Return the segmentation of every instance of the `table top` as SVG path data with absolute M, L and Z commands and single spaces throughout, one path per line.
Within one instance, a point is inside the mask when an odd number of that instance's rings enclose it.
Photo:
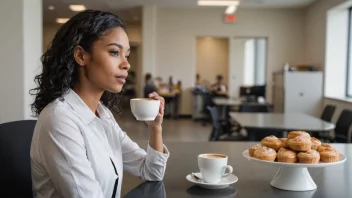
M 349 159 L 352 159 L 352 144 L 332 144 L 336 149 L 347 157 L 347 161 L 342 164 L 334 166 L 322 168 L 310 168 L 308 169 L 313 179 L 317 185 L 317 189 L 312 191 L 300 192 L 286 191 L 277 189 L 271 186 L 270 182 L 274 177 L 279 167 L 251 162 L 241 155 L 243 151 L 258 143 L 259 142 L 164 142 L 171 154 L 168 163 L 164 179 L 162 182 L 145 182 L 125 172 L 122 187 L 122 195 L 128 198 L 139 198 L 143 197 L 162 198 L 204 197 L 213 198 L 225 197 L 248 198 L 278 198 L 282 197 L 289 198 L 346 198 L 352 196 L 352 164 Z M 209 190 L 203 189 L 187 181 L 185 177 L 192 172 L 198 172 L 197 156 L 202 153 L 221 153 L 229 156 L 228 164 L 233 166 L 235 175 L 239 178 L 238 182 L 222 190 Z M 136 141 L 140 146 L 146 147 L 148 141 Z
M 320 131 L 330 131 L 334 129 L 335 125 L 331 123 L 327 122 L 315 117 L 306 114 L 294 113 L 296 114 L 286 113 L 238 113 L 230 112 L 231 119 L 236 120 L 239 124 L 245 128 L 258 129 L 262 129 L 285 130 L 299 130 L 319 132 Z
M 222 105 L 229 106 L 237 106 L 242 104 L 242 101 L 239 99 L 235 99 L 219 98 L 213 98 L 213 103 L 214 101 L 215 105 L 222 106 Z

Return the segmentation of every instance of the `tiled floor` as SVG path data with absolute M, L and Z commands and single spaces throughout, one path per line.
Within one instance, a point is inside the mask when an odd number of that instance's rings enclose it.
M 200 122 L 196 122 L 189 118 L 190 119 L 177 119 L 179 120 L 164 119 L 163 126 L 163 135 L 164 141 L 207 141 L 212 127 L 210 123 L 209 123 L 204 126 L 202 126 Z M 133 140 L 148 140 L 148 132 L 146 123 L 144 122 L 137 121 L 133 116 L 129 109 L 125 109 L 121 115 L 115 116 L 117 122 L 120 126 L 129 136 Z

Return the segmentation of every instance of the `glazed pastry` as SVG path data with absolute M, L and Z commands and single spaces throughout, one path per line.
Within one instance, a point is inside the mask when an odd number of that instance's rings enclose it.
M 322 145 L 318 146 L 317 151 L 320 152 L 321 152 L 325 150 L 334 150 L 334 149 L 331 145 L 327 144 L 320 144 Z
M 309 164 L 315 164 L 319 163 L 320 157 L 319 153 L 315 150 L 310 149 L 305 152 L 302 152 L 298 153 L 297 157 L 298 157 L 300 163 Z
M 255 150 L 256 150 L 261 147 L 263 146 L 259 144 L 258 144 L 250 148 L 249 149 L 249 153 L 250 157 L 253 157 Z
M 311 140 L 312 144 L 311 149 L 316 150 L 317 150 L 320 145 L 321 145 L 321 141 L 314 137 L 311 137 Z
M 335 162 L 339 161 L 339 154 L 337 150 L 333 149 L 331 150 L 327 149 L 320 152 L 320 160 L 323 162 Z
M 283 142 L 283 148 L 289 149 L 287 148 L 289 148 L 287 144 L 287 138 L 279 138 L 279 140 Z
M 264 146 L 274 149 L 276 151 L 277 151 L 282 147 L 284 146 L 283 142 L 276 137 L 272 135 L 272 136 L 265 137 L 261 142 L 262 146 Z
M 290 139 L 287 140 L 287 143 L 290 148 L 295 151 L 306 151 L 310 149 L 312 144 L 310 137 L 309 138 L 305 136 L 297 136 L 297 137 Z
M 309 133 L 308 133 L 304 131 L 291 131 L 290 133 L 289 131 L 288 138 L 288 139 L 292 139 L 298 136 L 303 136 L 307 137 L 311 138 L 310 137 Z
M 297 161 L 297 153 L 294 151 L 287 149 L 284 148 L 280 148 L 280 149 L 277 154 L 277 161 L 279 162 L 292 163 L 296 163 Z
M 261 160 L 271 161 L 275 161 L 277 153 L 276 152 L 274 149 L 264 146 L 261 147 L 254 151 L 254 157 Z

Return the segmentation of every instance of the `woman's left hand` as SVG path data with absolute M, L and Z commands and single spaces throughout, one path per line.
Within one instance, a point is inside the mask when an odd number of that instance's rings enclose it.
M 164 98 L 160 96 L 155 92 L 152 93 L 148 95 L 148 97 L 153 99 L 158 100 L 160 101 L 160 105 L 158 114 L 154 121 L 147 121 L 148 126 L 151 127 L 161 127 L 163 120 L 164 112 L 165 102 Z

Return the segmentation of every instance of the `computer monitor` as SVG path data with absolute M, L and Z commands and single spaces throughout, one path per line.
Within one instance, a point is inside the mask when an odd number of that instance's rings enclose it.
M 241 86 L 240 89 L 240 97 L 244 97 L 249 98 L 255 97 L 256 101 L 258 97 L 261 97 L 266 98 L 266 86 L 264 85 L 260 85 L 262 86 Z

